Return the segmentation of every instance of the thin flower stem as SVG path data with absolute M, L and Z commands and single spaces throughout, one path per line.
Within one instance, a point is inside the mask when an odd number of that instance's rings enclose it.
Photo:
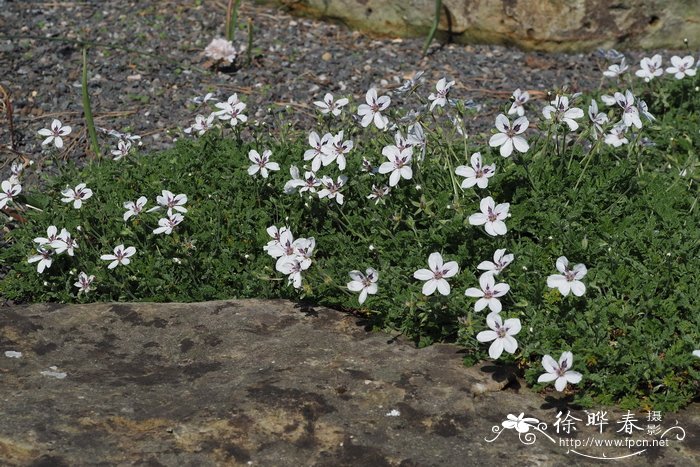
M 88 88 L 87 54 L 87 47 L 83 47 L 82 54 L 83 58 L 82 71 L 82 99 L 84 116 L 92 148 L 92 150 L 97 158 L 101 157 L 100 149 L 97 137 L 94 121 L 92 114 L 90 98 Z

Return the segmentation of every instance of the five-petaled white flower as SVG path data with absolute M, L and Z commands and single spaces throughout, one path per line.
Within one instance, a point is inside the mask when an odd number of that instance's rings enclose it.
M 17 196 L 18 196 L 22 189 L 20 185 L 9 180 L 4 180 L 0 185 L 1 189 L 0 194 L 0 210 L 4 208 L 11 201 Z
M 484 273 L 491 273 L 496 275 L 503 271 L 514 259 L 514 254 L 505 254 L 506 249 L 497 249 L 493 256 L 493 261 L 482 261 L 476 268 L 487 272 Z
M 102 260 L 111 261 L 112 262 L 108 265 L 108 269 L 113 269 L 120 265 L 128 265 L 131 261 L 129 258 L 134 255 L 136 251 L 135 247 L 124 248 L 124 244 L 120 244 L 114 248 L 114 254 L 109 254 L 101 255 L 100 258 Z
M 657 54 L 650 58 L 646 57 L 642 58 L 640 65 L 641 69 L 636 71 L 636 76 L 643 78 L 647 82 L 656 77 L 662 76 L 664 71 L 662 65 L 662 55 Z
M 280 246 L 280 241 L 282 233 L 289 230 L 287 227 L 283 227 L 279 228 L 273 225 L 267 228 L 266 230 L 269 236 L 272 238 L 263 249 L 274 258 L 277 258 L 283 254 L 283 250 Z M 270 251 L 272 248 L 272 252 Z
M 69 256 L 74 256 L 74 249 L 78 249 L 78 245 L 76 241 L 72 238 L 70 233 L 64 228 L 63 228 L 57 238 L 51 241 L 49 244 L 54 249 L 56 254 L 60 254 L 64 252 L 67 252 Z
M 674 74 L 676 79 L 682 79 L 686 76 L 695 76 L 696 70 L 693 65 L 694 65 L 694 57 L 689 55 L 682 58 L 678 56 L 671 57 L 671 67 L 666 68 L 666 72 L 670 74 Z
M 391 172 L 389 184 L 392 187 L 396 186 L 401 178 L 407 179 L 408 180 L 412 178 L 413 174 L 411 166 L 412 156 L 413 152 L 411 146 L 401 151 L 394 145 L 390 145 L 383 148 L 382 153 L 389 161 L 381 164 L 378 170 L 380 174 L 385 174 Z
M 627 90 L 624 95 L 617 91 L 614 96 L 617 103 L 623 110 L 623 124 L 628 127 L 634 126 L 640 130 L 642 127 L 642 123 L 639 115 L 639 111 L 635 104 L 635 98 L 631 91 Z
M 610 133 L 606 134 L 604 139 L 605 143 L 614 147 L 619 147 L 624 144 L 630 143 L 626 136 L 627 127 L 624 124 L 615 126 L 611 129 Z
M 381 112 L 387 109 L 390 104 L 391 100 L 387 95 L 379 97 L 378 98 L 376 88 L 370 88 L 366 94 L 366 104 L 359 105 L 358 110 L 358 116 L 362 117 L 361 124 L 363 127 L 367 127 L 373 120 L 376 127 L 381 130 L 387 127 L 388 123 L 388 118 L 382 115 Z
M 587 269 L 585 265 L 581 264 L 576 264 L 571 270 L 568 266 L 569 263 L 567 257 L 561 256 L 556 260 L 556 269 L 563 274 L 550 275 L 547 279 L 547 285 L 551 288 L 557 288 L 562 295 L 567 296 L 571 291 L 575 296 L 580 296 L 584 295 L 586 288 L 581 280 L 587 273 Z
M 56 226 L 52 225 L 47 228 L 47 237 L 37 237 L 32 240 L 40 246 L 45 246 L 49 245 L 58 238 L 58 230 Z
M 46 137 L 44 141 L 42 142 L 42 146 L 49 144 L 52 142 L 54 143 L 55 147 L 59 149 L 63 147 L 63 141 L 62 137 L 64 137 L 71 133 L 71 127 L 62 125 L 62 124 L 58 119 L 54 119 L 51 124 L 50 129 L 42 129 L 38 131 L 39 135 Z
M 508 216 L 509 203 L 503 203 L 496 205 L 492 197 L 488 196 L 480 201 L 480 208 L 482 212 L 470 215 L 468 219 L 471 225 L 484 225 L 487 233 L 492 236 L 505 235 L 508 230 L 504 221 Z
M 119 140 L 117 144 L 117 149 L 111 151 L 111 153 L 114 157 L 112 158 L 116 161 L 128 155 L 132 147 L 131 141 L 127 140 Z
M 382 199 L 387 196 L 390 192 L 390 188 L 387 186 L 379 186 L 372 184 L 372 192 L 366 197 L 369 199 L 374 199 L 376 204 L 384 200 Z
M 76 282 L 73 285 L 79 289 L 78 294 L 79 295 L 83 293 L 87 294 L 92 288 L 92 284 L 95 278 L 94 274 L 88 276 L 85 272 L 81 271 Z
M 213 115 L 217 116 L 221 120 L 230 120 L 230 126 L 236 126 L 239 120 L 241 122 L 247 122 L 247 116 L 241 114 L 246 107 L 246 104 L 239 101 L 237 94 L 234 94 L 227 99 L 227 102 L 219 102 L 214 105 L 221 110 L 213 112 Z
M 628 70 L 628 66 L 624 57 L 623 57 L 620 64 L 613 64 L 609 66 L 607 70 L 603 72 L 603 75 L 607 77 L 616 78 Z
M 499 298 L 505 295 L 510 290 L 510 286 L 505 283 L 495 283 L 494 273 L 484 273 L 479 278 L 479 284 L 482 289 L 474 288 L 470 288 L 465 291 L 466 296 L 475 298 L 479 298 L 475 303 L 475 311 L 479 312 L 488 306 L 491 311 L 498 314 L 502 309 L 502 305 Z
M 447 95 L 450 89 L 455 83 L 455 81 L 446 82 L 446 78 L 442 77 L 436 84 L 436 89 L 437 93 L 431 93 L 428 98 L 432 103 L 430 109 L 432 112 L 436 105 L 442 107 L 444 107 L 447 102 Z
M 608 122 L 608 118 L 606 114 L 602 112 L 600 112 L 596 101 L 593 99 L 588 109 L 588 116 L 591 121 L 592 125 L 591 130 L 591 134 L 596 141 L 599 137 L 599 135 L 603 135 L 603 129 L 602 125 L 606 124 Z
M 558 362 L 553 359 L 550 355 L 545 355 L 542 360 L 542 365 L 547 373 L 541 375 L 538 379 L 538 383 L 555 381 L 555 389 L 560 392 L 564 390 L 568 383 L 575 384 L 581 382 L 582 376 L 579 372 L 570 370 L 573 364 L 573 354 L 568 351 L 563 352 Z
M 291 258 L 287 258 L 283 261 L 276 264 L 276 270 L 288 276 L 288 284 L 292 284 L 297 289 L 301 288 L 302 284 L 302 272 L 308 268 L 308 266 L 304 267 L 304 264 L 297 258 L 293 257 Z
M 341 130 L 338 134 L 334 135 L 325 145 L 322 145 L 322 154 L 321 159 L 324 167 L 335 161 L 337 162 L 339 170 L 343 171 L 346 166 L 346 160 L 345 155 L 349 153 L 353 148 L 353 141 L 349 140 L 343 141 L 344 131 Z M 312 171 L 313 169 L 313 163 L 312 165 Z
M 52 257 L 54 254 L 54 250 L 47 248 L 41 247 L 36 248 L 38 254 L 29 257 L 28 263 L 38 262 L 37 267 L 37 272 L 42 274 L 44 270 L 52 265 Z
M 504 350 L 512 355 L 517 350 L 518 346 L 516 339 L 513 336 L 519 333 L 521 329 L 521 323 L 519 319 L 515 318 L 506 319 L 504 323 L 498 312 L 493 312 L 486 316 L 487 325 L 491 330 L 479 332 L 476 337 L 479 342 L 488 342 L 493 341 L 489 349 L 489 356 L 493 359 L 498 359 Z
M 508 111 L 508 115 L 516 114 L 520 117 L 524 116 L 525 111 L 524 104 L 529 101 L 530 97 L 529 93 L 526 91 L 521 91 L 519 88 L 514 91 L 512 96 L 513 102 L 511 106 Z
M 378 282 L 378 272 L 372 268 L 367 268 L 365 274 L 357 270 L 350 271 L 349 276 L 353 280 L 347 283 L 347 288 L 353 292 L 360 292 L 359 301 L 360 305 L 364 303 L 368 294 L 376 294 L 378 289 L 377 280 Z
M 159 234 L 164 233 L 167 235 L 171 235 L 173 228 L 183 222 L 184 218 L 181 214 L 177 213 L 170 213 L 167 218 L 163 218 L 159 219 L 158 223 L 159 227 L 153 230 L 153 234 Z
M 268 178 L 268 171 L 276 171 L 280 170 L 279 164 L 275 162 L 269 161 L 272 154 L 271 150 L 265 150 L 261 156 L 256 150 L 249 150 L 249 160 L 253 163 L 248 169 L 248 175 L 254 175 L 259 172 L 263 178 Z
M 147 202 L 147 198 L 141 195 L 135 202 L 129 201 L 123 203 L 123 207 L 128 210 L 122 215 L 125 222 L 131 217 L 136 216 L 141 213 Z
M 571 131 L 575 131 L 579 125 L 575 120 L 584 116 L 583 110 L 576 107 L 570 107 L 568 96 L 561 96 L 557 95 L 550 105 L 544 107 L 543 112 L 544 117 L 548 120 L 553 120 L 556 122 L 563 122 L 567 124 Z
M 162 195 L 156 197 L 156 200 L 159 205 L 149 209 L 147 212 L 152 212 L 160 209 L 163 207 L 167 209 L 168 216 L 171 214 L 173 209 L 182 213 L 187 213 L 187 209 L 183 205 L 187 203 L 188 199 L 187 194 L 181 194 L 175 195 L 171 192 L 167 190 L 162 190 Z
M 422 293 L 427 296 L 432 294 L 437 289 L 443 295 L 449 295 L 450 291 L 450 286 L 446 279 L 454 276 L 458 273 L 459 269 L 457 262 L 451 261 L 443 264 L 443 259 L 440 253 L 436 252 L 429 255 L 428 262 L 430 269 L 420 269 L 414 272 L 414 278 L 421 280 L 426 281 L 422 288 Z
M 213 127 L 213 123 L 216 116 L 214 112 L 205 117 L 200 114 L 195 117 L 195 123 L 191 126 L 183 130 L 186 134 L 190 134 L 196 132 L 200 137 L 207 131 Z
M 529 125 L 528 119 L 524 116 L 515 120 L 511 126 L 510 120 L 504 114 L 499 114 L 495 121 L 495 126 L 499 132 L 491 136 L 489 142 L 489 146 L 494 147 L 500 147 L 500 155 L 503 157 L 509 157 L 512 153 L 514 148 L 519 152 L 524 153 L 528 151 L 529 146 L 525 138 L 519 135 L 526 131 Z
M 315 172 L 319 170 L 321 166 L 325 148 L 333 139 L 333 135 L 330 133 L 326 133 L 322 138 L 313 130 L 309 135 L 309 144 L 312 148 L 305 151 L 304 156 L 305 161 L 312 160 L 312 171 Z
M 515 429 L 519 433 L 528 433 L 531 426 L 536 426 L 539 422 L 537 418 L 524 417 L 524 413 L 520 413 L 517 417 L 512 414 L 507 414 L 507 420 L 502 422 L 502 426 L 507 429 Z
M 62 191 L 61 193 L 63 197 L 61 201 L 65 203 L 73 202 L 73 207 L 76 209 L 80 209 L 82 205 L 83 201 L 89 199 L 93 194 L 92 190 L 86 187 L 86 183 L 82 183 L 73 188 L 68 188 Z
M 464 165 L 459 166 L 455 169 L 455 173 L 460 176 L 465 177 L 461 184 L 462 189 L 470 188 L 476 185 L 482 189 L 488 187 L 488 179 L 495 174 L 496 164 L 488 165 L 484 166 L 482 163 L 481 153 L 477 152 L 471 156 L 471 167 Z
M 325 176 L 321 179 L 321 183 L 324 187 L 318 191 L 319 200 L 320 199 L 327 197 L 330 199 L 335 199 L 338 204 L 342 205 L 344 201 L 344 195 L 340 191 L 343 187 L 347 181 L 347 176 L 342 175 L 337 178 L 337 181 L 334 181 L 331 177 Z
M 320 110 L 323 115 L 331 113 L 334 116 L 339 116 L 341 112 L 341 108 L 348 104 L 348 98 L 342 98 L 335 101 L 333 95 L 329 93 L 326 93 L 322 101 L 315 101 L 314 103 Z

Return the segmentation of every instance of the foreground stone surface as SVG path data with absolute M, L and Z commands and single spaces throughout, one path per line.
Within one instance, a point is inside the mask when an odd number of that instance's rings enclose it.
M 619 1 L 601 0 L 444 0 L 439 30 L 444 33 L 450 32 L 452 39 L 458 42 L 514 45 L 527 49 L 550 51 L 574 51 L 589 50 L 596 47 L 681 48 L 685 37 L 696 42 L 700 34 L 700 2 L 696 0 L 623 0 Z M 340 20 L 354 28 L 381 35 L 426 36 L 435 16 L 435 0 L 275 0 L 297 12 L 314 16 Z
M 508 369 L 487 362 L 482 367 L 464 368 L 457 346 L 437 345 L 422 350 L 389 334 L 367 333 L 356 318 L 323 308 L 303 308 L 285 301 L 244 300 L 193 304 L 143 304 L 39 305 L 0 309 L 0 380 L 2 407 L 0 429 L 0 465 L 124 465 L 211 466 L 215 465 L 422 466 L 507 465 L 589 465 L 596 462 L 559 445 L 552 423 L 567 404 L 558 396 L 543 396 L 522 388 L 516 379 L 509 382 Z M 664 414 L 664 430 L 677 424 L 685 429 L 685 438 L 614 463 L 618 465 L 698 465 L 700 450 L 700 411 L 696 405 L 680 414 Z M 504 430 L 494 442 L 487 442 L 508 415 L 522 413 L 551 425 L 538 437 L 532 445 L 522 444 L 514 430 Z M 641 449 L 579 448 L 581 454 L 609 457 L 627 455 Z M 560 436 L 584 440 L 598 431 L 583 426 L 584 412 L 573 412 L 581 421 L 576 434 Z M 611 432 L 598 437 L 623 440 L 610 412 Z M 20 358 L 6 357 L 5 351 L 23 352 Z M 637 425 L 646 426 L 646 419 L 639 415 Z

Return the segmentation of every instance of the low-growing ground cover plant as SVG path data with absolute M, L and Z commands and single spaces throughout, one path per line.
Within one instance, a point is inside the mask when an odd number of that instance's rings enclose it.
M 80 168 L 69 165 L 40 191 L 21 190 L 21 168 L 2 185 L 2 208 L 18 210 L 26 222 L 11 225 L 10 246 L 0 254 L 0 261 L 11 268 L 0 284 L 3 296 L 20 301 L 193 301 L 252 297 L 304 299 L 361 314 L 377 328 L 395 328 L 422 345 L 446 339 L 464 345 L 467 364 L 489 357 L 514 364 L 532 386 L 569 392 L 584 406 L 617 402 L 623 406 L 675 410 L 699 395 L 700 361 L 692 352 L 700 346 L 700 231 L 698 227 L 699 82 L 687 59 L 673 60 L 666 76 L 660 77 L 657 57 L 643 62 L 636 79 L 622 63 L 604 74 L 614 81 L 600 93 L 583 95 L 557 90 L 543 106 L 518 89 L 494 121 L 494 134 L 465 136 L 468 111 L 463 101 L 454 100 L 453 82 L 442 79 L 427 99 L 417 77 L 390 96 L 372 87 L 360 104 L 327 93 L 316 104 L 320 113 L 317 130 L 308 134 L 272 132 L 248 120 L 246 105 L 235 95 L 218 102 L 211 94 L 197 100 L 201 111 L 173 149 L 158 154 L 141 154 L 131 145 L 137 138 L 112 132 L 120 139 L 111 160 L 96 160 Z M 401 102 L 418 99 L 420 112 L 401 112 Z M 58 122 L 56 135 L 69 137 Z

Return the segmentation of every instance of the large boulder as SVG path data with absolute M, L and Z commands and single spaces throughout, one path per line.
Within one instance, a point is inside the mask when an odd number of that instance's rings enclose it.
M 683 39 L 688 37 L 692 47 L 697 47 L 700 36 L 700 0 L 443 0 L 439 31 L 443 37 L 449 35 L 457 42 L 514 45 L 527 49 L 549 51 L 579 51 L 600 47 L 655 48 L 684 48 Z M 426 36 L 434 19 L 434 0 L 276 0 L 298 13 L 339 20 L 354 28 L 376 35 Z

